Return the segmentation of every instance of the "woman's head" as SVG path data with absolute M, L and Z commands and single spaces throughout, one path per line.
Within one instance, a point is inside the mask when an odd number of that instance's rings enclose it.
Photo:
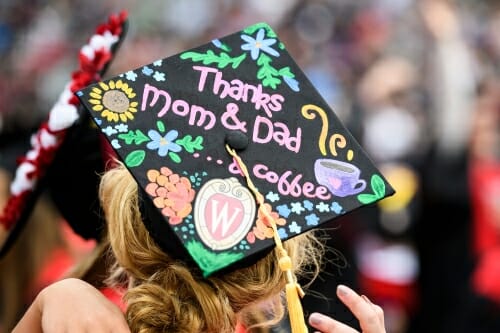
M 182 262 L 176 260 L 161 250 L 149 235 L 143 224 L 138 201 L 138 186 L 131 175 L 122 165 L 107 172 L 101 180 L 100 197 L 108 224 L 109 239 L 117 264 L 112 276 L 116 280 L 125 273 L 130 287 L 126 295 L 127 307 L 127 318 L 133 331 L 144 332 L 154 331 L 183 332 L 233 332 L 237 318 L 247 324 L 257 311 L 257 305 L 262 306 L 262 302 L 267 301 L 272 317 L 280 316 L 283 312 L 280 295 L 285 283 L 275 255 L 272 251 L 253 265 L 230 272 L 223 275 L 204 278 Z M 289 240 L 284 244 L 299 275 L 305 272 L 305 268 L 314 273 L 321 248 L 312 234 L 305 234 Z

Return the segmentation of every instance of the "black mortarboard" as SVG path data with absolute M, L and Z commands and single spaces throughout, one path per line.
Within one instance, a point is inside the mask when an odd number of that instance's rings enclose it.
M 143 210 L 147 212 L 146 227 L 157 243 L 171 255 L 192 259 L 206 276 L 248 259 L 274 247 L 273 232 L 258 208 L 255 190 L 259 192 L 269 212 L 275 219 L 279 236 L 284 241 L 364 205 L 372 203 L 392 194 L 393 190 L 287 52 L 283 44 L 268 25 L 260 23 L 238 32 L 176 55 L 149 64 L 87 87 L 77 94 L 143 191 Z M 248 171 L 248 178 L 241 175 L 245 167 Z

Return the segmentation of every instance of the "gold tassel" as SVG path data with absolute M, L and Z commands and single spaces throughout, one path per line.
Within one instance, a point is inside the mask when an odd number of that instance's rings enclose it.
M 292 333 L 303 333 L 308 331 L 307 328 L 301 303 L 300 298 L 304 296 L 304 293 L 302 289 L 299 284 L 294 281 L 295 279 L 292 272 L 292 265 L 290 257 L 286 256 L 281 258 L 279 263 L 282 271 L 284 271 L 287 277 L 286 291 L 286 295 L 287 305 L 291 329 Z
M 284 273 L 286 281 L 286 286 L 285 286 L 287 306 L 291 330 L 292 333 L 307 333 L 308 331 L 305 321 L 301 302 L 300 298 L 304 297 L 304 292 L 296 280 L 296 278 L 293 272 L 293 265 L 292 261 L 283 245 L 278 233 L 275 220 L 267 210 L 264 204 L 264 198 L 254 185 L 250 177 L 246 166 L 236 152 L 227 145 L 226 148 L 229 153 L 235 160 L 246 179 L 248 187 L 254 195 L 259 206 L 260 212 L 264 215 L 266 220 L 273 230 L 273 236 L 276 246 L 280 269 Z

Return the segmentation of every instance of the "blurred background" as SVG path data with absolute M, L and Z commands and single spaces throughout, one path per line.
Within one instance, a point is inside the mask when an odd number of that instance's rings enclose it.
M 107 76 L 124 72 L 236 31 L 256 22 L 268 22 L 278 34 L 288 50 L 329 104 L 366 150 L 397 191 L 396 195 L 333 222 L 328 232 L 330 250 L 325 268 L 304 300 L 305 313 L 321 310 L 357 328 L 355 320 L 334 296 L 337 283 L 348 284 L 385 308 L 387 333 L 440 332 L 500 332 L 500 1 L 496 0 L 259 0 L 185 0 L 181 1 L 85 0 L 0 0 L 0 167 L 1 207 L 18 157 L 28 148 L 30 134 L 46 116 L 76 66 L 79 49 L 110 14 L 125 10 L 129 13 L 129 32 Z M 39 289 L 58 278 L 93 247 L 93 243 L 84 241 L 74 235 L 48 199 L 39 202 L 41 213 L 31 218 L 44 220 L 42 224 L 30 223 L 17 245 L 0 264 L 0 331 L 8 332 Z M 275 331 L 288 331 L 285 324 Z

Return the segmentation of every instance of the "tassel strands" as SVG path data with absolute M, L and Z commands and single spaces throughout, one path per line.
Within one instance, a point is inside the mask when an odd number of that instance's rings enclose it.
M 286 293 L 287 306 L 292 333 L 306 333 L 308 332 L 300 299 L 306 294 L 297 282 L 295 275 L 292 270 L 293 264 L 291 259 L 283 245 L 278 233 L 275 220 L 265 206 L 264 198 L 252 182 L 250 175 L 246 166 L 234 149 L 226 145 L 226 149 L 233 158 L 246 180 L 248 188 L 254 195 L 259 207 L 259 211 L 264 215 L 266 220 L 273 230 L 273 236 L 275 243 L 279 262 L 279 266 L 285 277 L 286 283 L 285 289 Z

